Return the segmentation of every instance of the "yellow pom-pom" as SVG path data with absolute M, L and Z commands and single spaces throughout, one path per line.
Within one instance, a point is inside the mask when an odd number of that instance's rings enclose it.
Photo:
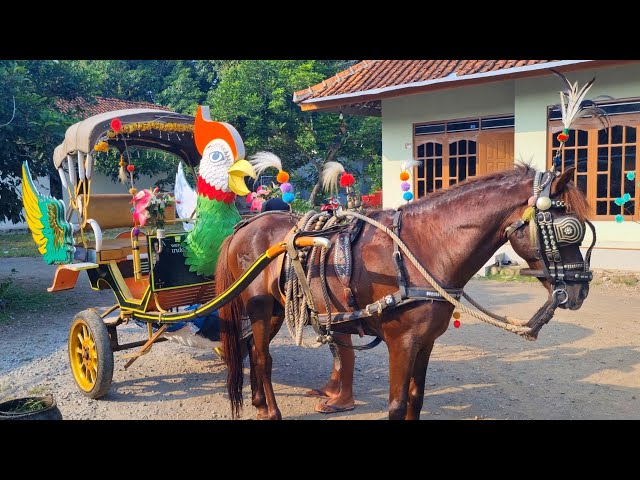
M 454 312 L 453 314 L 453 318 L 458 319 L 462 316 L 461 315 L 459 312 Z
M 138 191 L 135 187 L 133 187 L 129 189 L 129 193 L 134 196 L 135 196 Z
M 524 211 L 524 212 L 522 216 L 522 220 L 526 222 L 530 222 L 533 218 L 535 213 L 535 211 L 534 207 L 530 206 Z
M 289 179 L 289 175 L 286 171 L 282 171 L 281 169 L 277 175 L 276 180 L 280 183 L 284 183 L 288 181 Z
M 410 177 L 409 173 L 407 171 L 403 171 L 400 175 L 400 180 L 403 181 L 407 181 Z

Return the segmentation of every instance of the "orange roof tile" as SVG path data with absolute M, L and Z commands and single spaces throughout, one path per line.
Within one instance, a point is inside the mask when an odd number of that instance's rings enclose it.
M 59 110 L 66 114 L 75 115 L 83 119 L 99 114 L 117 110 L 125 109 L 144 108 L 152 109 L 173 111 L 172 109 L 149 102 L 143 101 L 133 101 L 96 96 L 93 100 L 87 100 L 81 97 L 72 100 L 56 99 L 56 105 Z
M 431 80 L 443 79 L 450 75 L 454 78 L 470 75 L 552 62 L 556 60 L 365 60 L 314 86 L 295 92 L 293 100 L 297 103 L 338 95 L 342 95 L 395 86 L 404 85 Z

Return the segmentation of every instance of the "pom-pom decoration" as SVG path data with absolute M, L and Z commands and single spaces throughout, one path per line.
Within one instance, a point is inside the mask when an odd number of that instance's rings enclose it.
M 633 181 L 635 178 L 635 172 L 631 171 L 626 174 L 626 177 L 629 181 Z
M 280 170 L 277 175 L 276 178 L 277 182 L 281 183 L 282 184 L 289 181 L 289 175 L 286 171 Z
M 293 193 L 289 192 L 283 194 L 282 199 L 285 202 L 289 204 L 293 202 L 295 198 L 295 196 Z
M 119 133 L 122 128 L 122 122 L 117 118 L 113 118 L 110 124 L 111 128 L 115 133 Z
M 288 182 L 285 182 L 280 185 L 280 190 L 284 193 L 289 193 L 293 192 L 293 188 L 292 184 Z
M 404 193 L 402 198 L 406 201 L 411 201 L 414 197 L 411 191 L 411 184 L 407 181 L 410 179 L 413 168 L 420 165 L 422 161 L 415 160 L 411 160 L 403 161 L 401 167 L 400 180 L 402 181 L 401 185 L 401 189 Z
M 462 323 L 458 320 L 455 320 L 453 323 L 454 327 L 456 328 L 460 328 L 461 324 Z
M 322 172 L 322 184 L 324 192 L 330 193 L 334 191 L 338 192 L 338 178 L 340 174 L 345 172 L 343 165 L 338 162 L 332 161 L 325 163 Z
M 453 318 L 455 319 L 459 319 L 461 316 L 460 312 L 454 312 L 453 314 Z
M 128 172 L 132 173 L 135 169 L 135 166 L 132 164 L 128 164 L 126 168 Z
M 353 185 L 355 182 L 355 177 L 351 174 L 344 172 L 340 178 L 340 186 L 343 187 L 347 187 Z
M 618 213 L 615 217 L 615 221 L 618 223 L 622 223 L 624 220 L 624 219 L 623 215 L 619 214 Z
M 616 205 L 621 206 L 625 203 L 621 197 L 616 197 L 614 201 Z
M 623 197 L 622 196 L 623 202 L 627 202 L 631 200 L 631 195 L 629 193 L 625 193 Z

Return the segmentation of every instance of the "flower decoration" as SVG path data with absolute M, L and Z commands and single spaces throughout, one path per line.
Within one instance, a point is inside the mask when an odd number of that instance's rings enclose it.
M 94 151 L 97 152 L 107 152 L 109 149 L 108 143 L 105 141 L 99 141 L 94 147 Z
M 148 221 L 152 226 L 158 229 L 164 228 L 165 222 L 165 209 L 175 203 L 175 198 L 167 193 L 159 193 L 158 186 L 153 189 L 147 189 L 137 192 L 134 196 L 132 202 L 134 206 L 132 210 L 134 221 L 137 225 L 144 226 Z

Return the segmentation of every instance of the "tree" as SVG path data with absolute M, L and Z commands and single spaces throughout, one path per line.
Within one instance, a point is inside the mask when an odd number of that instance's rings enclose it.
M 269 150 L 281 156 L 286 167 L 290 171 L 307 164 L 313 165 L 314 171 L 310 202 L 314 202 L 320 188 L 319 176 L 324 164 L 339 157 L 354 158 L 370 158 L 381 153 L 380 121 L 376 118 L 354 116 L 342 119 L 336 113 L 304 112 L 292 100 L 293 92 L 317 83 L 346 66 L 345 61 L 289 60 L 242 60 L 223 66 L 220 71 L 221 78 L 216 89 L 209 92 L 208 99 L 214 118 L 232 123 L 242 133 L 248 153 L 254 153 L 259 150 Z
M 66 127 L 72 123 L 72 119 L 58 111 L 55 106 L 55 98 L 73 98 L 79 95 L 89 95 L 91 91 L 91 82 L 84 70 L 56 61 L 0 61 L 0 220 L 18 222 L 22 219 L 22 207 L 19 191 L 21 183 L 21 163 L 28 159 L 32 176 L 57 175 L 51 161 L 53 150 L 63 139 Z

